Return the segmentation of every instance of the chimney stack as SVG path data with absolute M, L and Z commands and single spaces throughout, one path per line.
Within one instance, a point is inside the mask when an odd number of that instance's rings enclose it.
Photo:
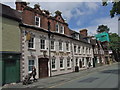
M 84 35 L 82 36 L 87 36 L 87 31 L 89 30 L 85 29 L 81 29 L 83 30 L 80 30 L 80 34 Z
M 16 10 L 20 11 L 24 11 L 23 10 L 27 5 L 28 3 L 24 0 L 16 0 L 15 5 L 16 3 Z

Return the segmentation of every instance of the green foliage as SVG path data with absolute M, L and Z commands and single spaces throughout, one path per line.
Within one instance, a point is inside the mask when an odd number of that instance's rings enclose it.
M 118 0 L 113 0 L 112 4 L 113 3 L 112 9 L 110 10 L 110 14 L 111 18 L 115 16 L 115 15 L 119 15 L 120 13 L 120 1 Z M 103 6 L 107 6 L 107 1 L 109 0 L 103 0 L 102 4 Z
M 109 47 L 110 46 L 109 48 L 113 50 L 120 50 L 120 44 L 119 46 L 120 42 L 120 36 L 115 33 L 110 33 L 109 35 L 110 41 L 109 45 L 110 43 Z
M 109 32 L 109 28 L 105 25 L 99 25 L 97 29 L 98 34 L 99 33 L 104 32 Z
M 110 11 L 110 16 L 113 17 L 115 16 L 113 15 L 116 15 L 120 14 L 120 1 L 118 2 L 113 2 L 113 6 L 111 10 Z

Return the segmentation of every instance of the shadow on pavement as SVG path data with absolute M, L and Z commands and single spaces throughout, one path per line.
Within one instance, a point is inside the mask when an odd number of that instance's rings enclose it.
M 120 69 L 115 69 L 111 70 L 106 70 L 99 72 L 101 73 L 105 73 L 108 74 L 106 73 L 110 74 L 108 73 L 115 74 L 120 74 Z

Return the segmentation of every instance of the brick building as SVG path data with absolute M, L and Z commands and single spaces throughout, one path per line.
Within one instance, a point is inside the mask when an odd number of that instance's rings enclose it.
M 57 15 L 53 16 L 50 16 L 50 13 L 46 10 L 41 10 L 39 5 L 37 4 L 34 5 L 34 8 L 29 7 L 26 2 L 16 2 L 16 10 L 17 10 L 22 13 L 22 23 L 20 24 L 20 28 L 22 33 L 21 42 L 22 46 L 21 47 L 22 54 L 21 61 L 21 80 L 23 80 L 26 74 L 27 75 L 32 70 L 32 66 L 35 66 L 37 71 L 37 78 L 41 78 L 51 76 L 68 73 L 71 72 L 75 71 L 75 66 L 78 66 L 80 70 L 88 67 L 88 62 L 90 61 L 92 66 L 93 60 L 93 52 L 92 45 L 90 41 L 83 38 L 84 36 L 83 34 L 87 35 L 87 34 L 86 30 L 84 30 L 80 31 L 80 33 L 73 30 L 69 29 L 68 25 L 62 17 L 62 15 L 60 11 L 56 11 L 55 14 Z

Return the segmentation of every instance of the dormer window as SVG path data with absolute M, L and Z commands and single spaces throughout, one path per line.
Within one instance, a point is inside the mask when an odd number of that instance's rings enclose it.
M 35 17 L 35 24 L 36 26 L 40 26 L 40 17 L 36 16 Z
M 74 36 L 75 39 L 79 40 L 79 34 L 75 34 L 75 38 Z
M 64 34 L 64 26 L 60 25 L 60 33 L 63 34 Z
M 56 32 L 59 32 L 59 26 L 60 25 L 56 24 Z
M 57 23 L 56 26 L 56 32 L 59 33 L 64 34 L 64 26 Z

